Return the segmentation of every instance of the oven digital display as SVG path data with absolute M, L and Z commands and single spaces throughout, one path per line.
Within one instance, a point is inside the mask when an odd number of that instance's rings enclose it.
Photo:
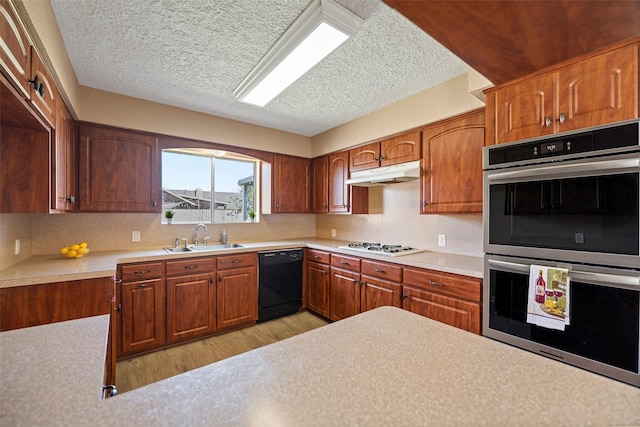
M 547 153 L 560 152 L 564 151 L 564 142 L 562 141 L 551 141 L 553 142 L 544 143 L 540 145 L 540 152 L 543 154 Z

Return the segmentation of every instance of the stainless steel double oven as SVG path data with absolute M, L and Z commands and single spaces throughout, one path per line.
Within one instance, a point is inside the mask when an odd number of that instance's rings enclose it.
M 483 332 L 486 336 L 635 385 L 640 387 L 640 135 L 640 122 L 635 121 L 541 140 L 530 140 L 488 147 L 483 151 L 484 183 L 484 250 L 485 254 Z M 552 329 L 527 322 L 531 264 L 568 270 L 570 293 L 570 323 L 562 330 Z

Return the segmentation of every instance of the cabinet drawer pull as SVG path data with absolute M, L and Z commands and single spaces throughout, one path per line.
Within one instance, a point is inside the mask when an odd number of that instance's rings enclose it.
M 385 273 L 387 272 L 383 269 L 374 268 L 374 272 Z
M 234 264 L 243 262 L 243 260 L 232 260 L 231 263 L 235 263 Z
M 315 260 L 316 259 L 320 259 L 321 257 L 317 255 L 314 255 Z
M 443 283 L 439 283 L 435 281 L 431 280 L 430 279 L 428 283 L 431 285 L 442 287 L 446 285 Z
M 194 269 L 198 268 L 198 265 L 189 265 L 184 267 L 186 269 Z
M 139 285 L 139 288 L 145 288 L 146 287 L 146 283 L 143 283 Z
M 340 264 L 343 265 L 349 265 L 349 262 L 344 261 L 340 261 Z
M 141 270 L 143 271 L 137 271 L 133 273 L 135 274 L 147 274 L 151 272 L 150 270 Z

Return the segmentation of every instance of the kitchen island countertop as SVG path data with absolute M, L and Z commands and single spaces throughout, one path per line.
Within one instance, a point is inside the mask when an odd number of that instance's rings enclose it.
M 242 248 L 227 249 L 213 251 L 169 254 L 161 248 L 145 248 L 138 250 L 94 252 L 80 259 L 67 259 L 58 254 L 44 255 L 36 255 L 0 271 L 0 288 L 66 281 L 115 276 L 117 264 L 197 257 L 221 255 L 298 247 L 307 247 L 367 258 L 409 266 L 424 268 L 479 278 L 483 278 L 483 258 L 479 257 L 427 251 L 403 256 L 391 256 L 370 254 L 337 248 L 349 242 L 325 239 L 308 238 L 278 241 L 250 242 L 233 242 L 243 244 Z
M 397 308 L 382 307 L 246 353 L 101 401 L 96 400 L 104 361 L 85 357 L 84 346 L 98 344 L 104 347 L 104 337 L 95 337 L 95 326 L 102 321 L 105 336 L 107 323 L 104 316 L 0 333 L 0 371 L 4 394 L 0 402 L 0 425 L 122 425 L 259 426 L 426 425 L 509 425 L 530 426 L 595 425 L 640 425 L 640 389 L 544 357 L 448 326 Z M 94 370 L 97 383 L 71 387 L 76 378 L 58 367 L 65 364 L 84 372 Z M 51 341 L 34 341 L 28 337 L 42 336 L 42 329 L 67 350 L 40 357 Z M 93 324 L 83 340 L 77 333 L 67 334 L 70 323 L 77 332 L 87 325 Z M 22 350 L 15 339 L 18 333 L 22 334 Z M 21 356 L 7 359 L 5 353 L 10 351 Z M 13 338 L 10 350 L 7 345 L 6 334 Z M 20 387 L 13 386 L 20 379 Z

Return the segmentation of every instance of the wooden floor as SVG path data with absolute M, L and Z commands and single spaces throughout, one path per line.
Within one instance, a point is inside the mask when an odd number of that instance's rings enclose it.
M 223 359 L 291 337 L 327 324 L 328 322 L 308 312 L 304 312 L 258 324 L 254 326 L 163 350 L 121 361 L 117 363 L 116 376 L 116 385 L 119 393 L 125 392 Z

